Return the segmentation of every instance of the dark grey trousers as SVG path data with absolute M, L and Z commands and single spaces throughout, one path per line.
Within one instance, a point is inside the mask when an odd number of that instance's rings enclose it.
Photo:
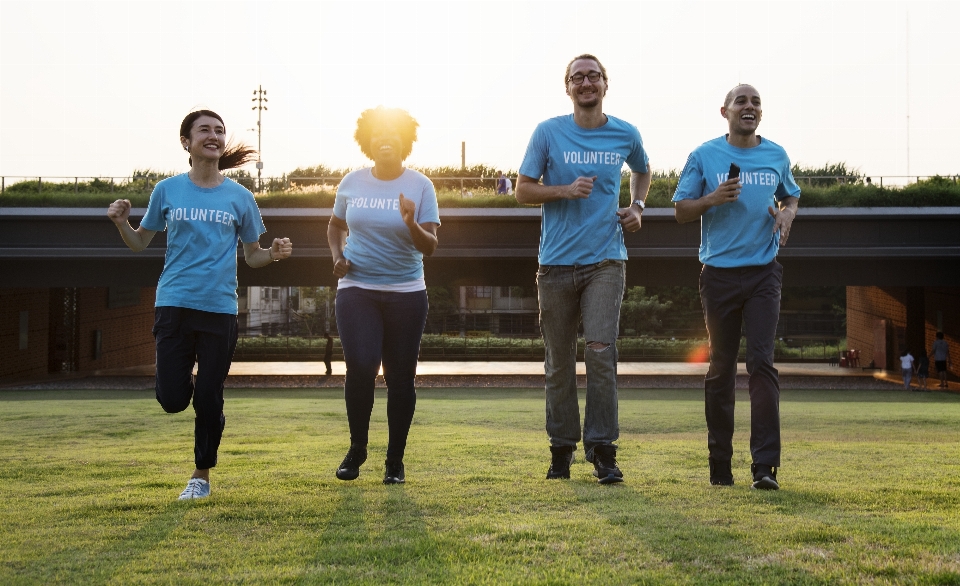
M 718 268 L 704 265 L 700 277 L 700 291 L 710 346 L 710 365 L 705 381 L 705 412 L 708 431 L 709 459 L 720 462 L 730 461 L 733 454 L 733 445 L 736 369 L 742 329 L 746 339 L 746 366 L 749 377 L 749 393 L 751 405 L 751 428 L 750 445 L 753 463 L 779 467 L 781 451 L 779 412 L 779 377 L 773 363 L 775 337 L 780 308 L 782 276 L 782 266 L 775 260 L 764 266 Z

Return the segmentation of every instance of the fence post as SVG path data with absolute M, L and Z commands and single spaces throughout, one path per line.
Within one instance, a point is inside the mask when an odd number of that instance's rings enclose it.
M 114 179 L 112 176 L 110 179 L 111 191 L 112 194 L 114 191 Z
M 38 177 L 38 193 L 42 193 L 42 177 Z
M 78 193 L 78 177 L 75 177 L 75 194 Z

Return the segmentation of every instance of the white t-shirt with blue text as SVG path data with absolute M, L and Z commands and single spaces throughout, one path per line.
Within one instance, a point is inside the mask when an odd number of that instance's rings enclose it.
M 155 305 L 159 307 L 172 306 L 236 315 L 238 311 L 237 292 L 237 239 L 245 243 L 256 242 L 266 230 L 252 192 L 227 177 L 217 188 L 200 188 L 185 173 L 159 181 L 153 191 L 140 226 L 153 231 L 167 231 L 167 245 L 164 268 L 158 284 Z
M 768 211 L 768 206 L 777 209 L 777 202 L 788 196 L 800 197 L 800 189 L 792 174 L 790 161 L 784 149 L 770 140 L 760 137 L 760 144 L 751 148 L 741 148 L 729 144 L 725 135 L 702 144 L 690 154 L 681 175 L 672 200 L 697 199 L 715 191 L 721 183 L 728 179 L 730 164 L 735 162 L 740 168 L 741 193 L 736 201 L 709 208 L 701 217 L 701 242 L 699 257 L 702 264 L 720 268 L 762 266 L 774 261 L 779 249 L 779 232 L 773 233 L 774 220 Z
M 607 116 L 607 121 L 602 127 L 589 129 L 578 126 L 571 114 L 549 119 L 539 124 L 532 135 L 519 170 L 520 174 L 542 181 L 546 186 L 569 185 L 579 177 L 596 177 L 589 199 L 559 200 L 542 204 L 542 224 L 539 257 L 539 264 L 570 266 L 594 264 L 608 259 L 626 260 L 627 254 L 618 217 L 621 171 L 625 162 L 633 172 L 647 173 L 648 156 L 643 147 L 641 136 L 636 127 L 618 118 Z
M 423 254 L 416 249 L 408 228 L 403 221 L 399 205 L 399 193 L 416 205 L 415 220 L 418 224 L 430 222 L 440 224 L 438 205 L 435 189 L 430 179 L 415 170 L 407 169 L 396 179 L 385 182 L 374 177 L 369 167 L 348 173 L 338 186 L 333 212 L 336 217 L 346 222 L 349 230 L 343 256 L 352 263 L 343 283 L 377 286 L 387 286 L 423 280 Z

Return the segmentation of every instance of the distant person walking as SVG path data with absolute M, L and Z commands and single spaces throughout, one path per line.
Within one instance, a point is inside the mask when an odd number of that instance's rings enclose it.
M 323 361 L 324 361 L 326 372 L 325 371 L 326 376 L 330 376 L 332 373 L 332 362 L 333 340 L 329 332 L 325 332 L 326 341 Z
M 617 347 L 620 308 L 625 286 L 626 251 L 623 233 L 638 231 L 652 174 L 638 128 L 603 112 L 602 103 L 610 83 L 605 69 L 595 56 L 584 54 L 573 59 L 567 66 L 564 77 L 566 92 L 573 104 L 573 113 L 548 119 L 537 126 L 529 142 L 518 175 L 516 198 L 519 203 L 542 206 L 542 227 L 537 278 L 541 326 L 545 348 L 546 430 L 550 441 L 551 463 L 546 479 L 568 479 L 575 448 L 582 437 L 586 460 L 594 464 L 594 473 L 602 485 L 624 480 L 616 459 L 618 437 Z M 578 331 L 581 321 L 586 342 L 585 359 L 587 377 L 586 402 L 581 436 L 576 369 Z M 621 173 L 624 163 L 631 169 L 630 189 L 632 204 L 619 208 Z
M 944 338 L 944 332 L 938 331 L 936 334 L 936 338 L 933 344 L 931 352 L 938 375 L 940 381 L 939 388 L 948 388 L 947 377 L 950 365 L 950 354 L 948 344 Z
M 915 360 L 909 350 L 904 349 L 900 356 L 901 364 L 901 371 L 905 390 L 910 390 L 910 385 L 914 369 L 914 364 Z
M 507 195 L 507 178 L 501 170 L 497 183 L 496 193 L 499 195 Z
M 224 122 L 219 115 L 206 109 L 189 113 L 180 125 L 180 146 L 189 153 L 190 171 L 158 182 L 151 194 L 146 213 L 137 229 L 133 229 L 128 220 L 131 208 L 130 200 L 117 200 L 108 207 L 107 216 L 116 224 L 126 245 L 136 253 L 146 248 L 158 231 L 167 230 L 167 247 L 164 268 L 157 287 L 154 333 L 156 344 L 156 398 L 167 413 L 183 412 L 192 402 L 195 413 L 195 470 L 179 500 L 210 496 L 210 469 L 216 466 L 219 446 L 225 425 L 223 389 L 237 341 L 237 242 L 242 241 L 245 261 L 254 269 L 291 256 L 293 246 L 288 238 L 275 238 L 269 249 L 261 249 L 258 239 L 266 231 L 252 193 L 222 174 L 222 170 L 238 167 L 252 160 L 256 152 L 242 145 L 228 149 Z M 196 364 L 197 375 L 191 375 Z
M 375 382 L 381 363 L 387 388 L 387 414 L 389 433 L 383 484 L 405 483 L 404 453 L 416 403 L 415 379 L 420 343 L 426 322 L 428 303 L 423 270 L 423 257 L 432 255 L 438 245 L 437 232 L 440 222 L 435 187 L 425 175 L 402 166 L 417 138 L 417 121 L 404 110 L 379 107 L 362 112 L 354 136 L 362 152 L 375 163 L 372 167 L 350 172 L 339 185 L 327 233 L 335 274 L 339 279 L 336 301 L 336 318 L 346 369 L 344 393 L 350 432 L 350 448 L 335 474 L 341 480 L 356 480 L 367 457 L 369 426 L 374 400 Z
M 742 330 L 745 334 L 751 415 L 752 488 L 778 489 L 777 475 L 781 454 L 778 371 L 773 364 L 775 337 L 781 302 L 782 266 L 775 260 L 780 246 L 786 244 L 797 209 L 800 190 L 792 175 L 790 161 L 784 149 L 756 132 L 762 116 L 760 95 L 751 85 L 738 85 L 727 94 L 720 111 L 728 126 L 728 134 L 702 144 L 689 155 L 674 195 L 676 220 L 680 223 L 701 220 L 700 291 L 710 348 L 710 365 L 705 380 L 705 412 L 708 431 L 710 482 L 714 485 L 733 485 L 732 467 L 736 371 Z

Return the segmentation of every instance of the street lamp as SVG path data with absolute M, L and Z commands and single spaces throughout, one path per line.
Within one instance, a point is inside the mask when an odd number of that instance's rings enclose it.
M 253 96 L 252 101 L 256 103 L 251 109 L 258 111 L 257 129 L 258 141 L 258 150 L 257 148 L 258 159 L 256 163 L 258 183 L 258 192 L 262 191 L 262 180 L 261 175 L 263 167 L 263 163 L 261 159 L 261 129 L 262 111 L 269 109 L 263 104 L 269 101 L 266 97 L 267 92 L 260 85 L 257 90 L 253 90 Z

